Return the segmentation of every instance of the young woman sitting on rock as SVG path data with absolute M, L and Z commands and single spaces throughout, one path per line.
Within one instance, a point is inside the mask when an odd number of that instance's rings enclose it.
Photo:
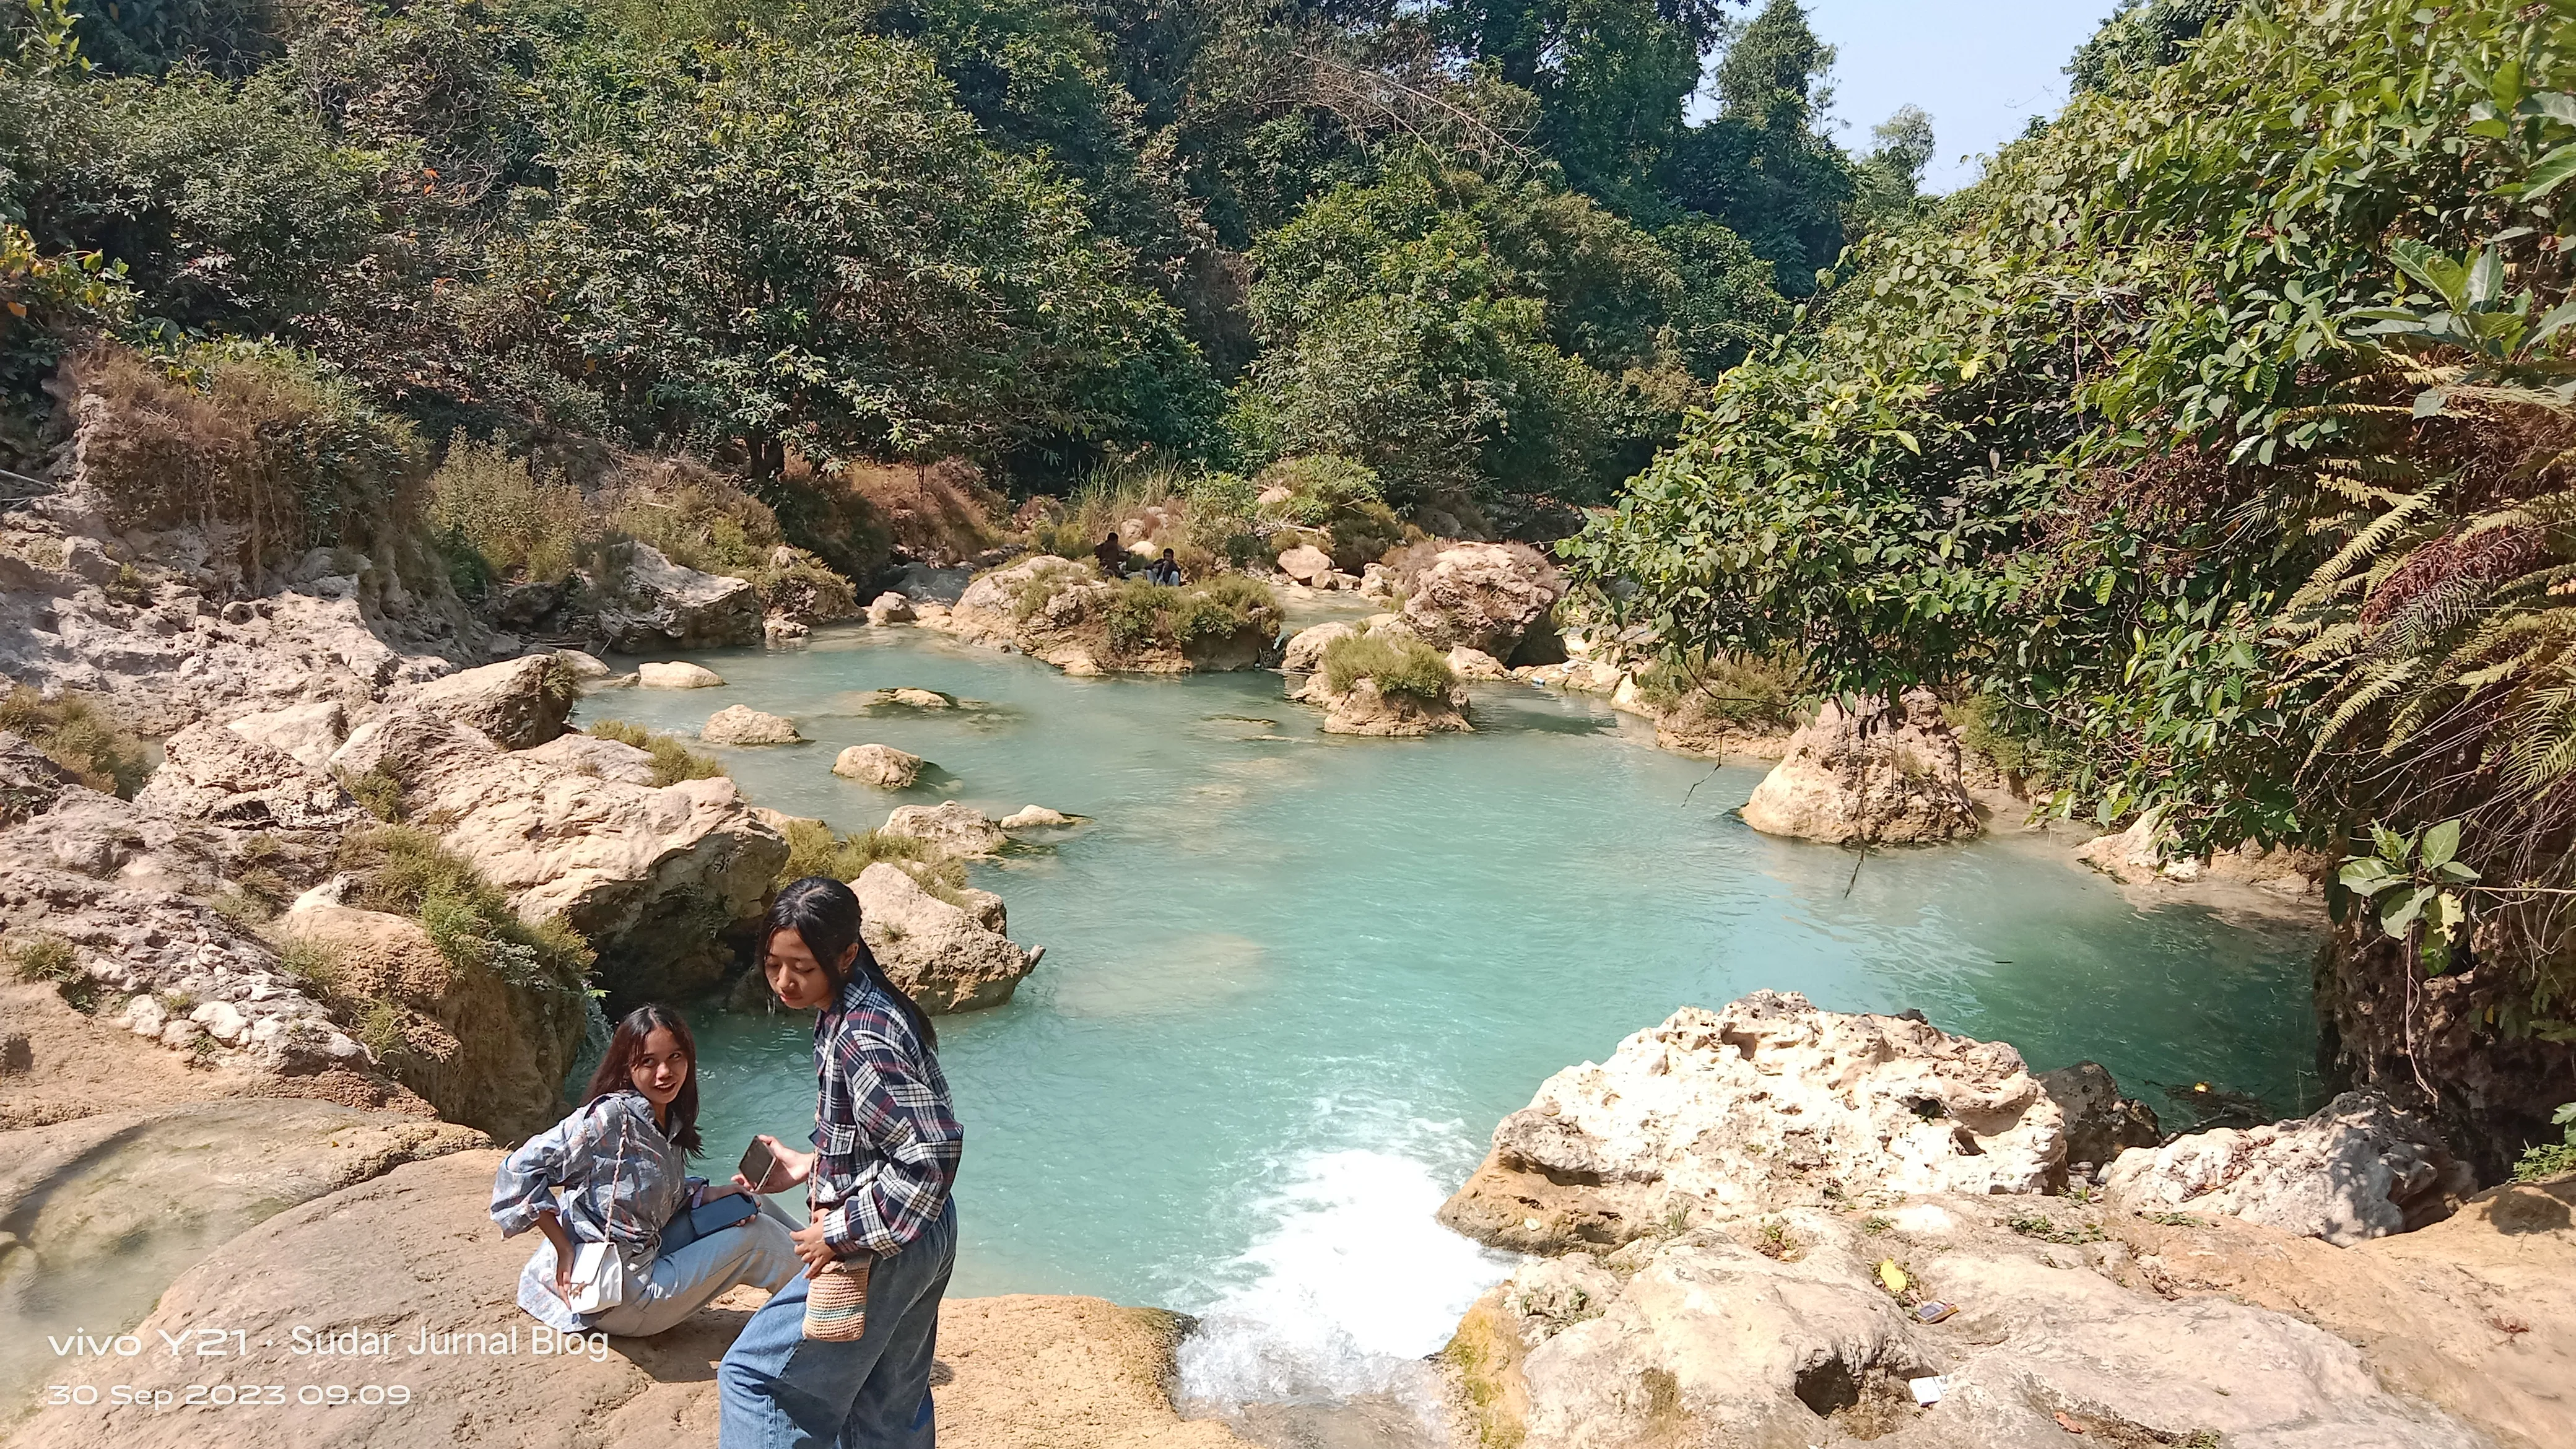
M 580 1108 L 512 1153 L 497 1175 L 491 1215 L 509 1237 L 534 1227 L 543 1237 L 520 1278 L 519 1303 L 528 1313 L 557 1330 L 644 1337 L 668 1329 L 729 1288 L 747 1283 L 775 1292 L 799 1270 L 790 1219 L 737 1184 L 716 1186 L 687 1174 L 687 1158 L 700 1150 L 694 1042 L 683 1019 L 668 1008 L 648 1004 L 629 1013 L 619 1024 Z M 592 1311 L 575 1312 L 577 1249 L 588 1242 L 614 1245 L 618 1290 Z M 738 1197 L 744 1219 L 724 1227 L 726 1197 Z
M 935 1438 L 929 1386 L 940 1302 L 953 1265 L 957 1230 L 951 1193 L 963 1140 L 935 1054 L 936 1034 L 914 1001 L 887 978 L 860 937 L 859 900 L 843 882 L 816 876 L 783 889 L 762 928 L 760 955 L 772 991 L 790 1009 L 820 1009 L 815 1045 L 819 1092 L 813 1154 L 795 1152 L 764 1136 L 778 1164 L 764 1190 L 807 1182 L 811 1224 L 794 1235 L 795 1250 L 810 1270 L 754 1314 L 719 1369 L 721 1449 L 783 1449 L 836 1444 L 843 1449 L 931 1449 Z

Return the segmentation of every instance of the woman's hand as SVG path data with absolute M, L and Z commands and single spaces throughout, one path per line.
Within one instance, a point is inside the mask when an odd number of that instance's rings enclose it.
M 569 1306 L 573 1296 L 572 1279 L 575 1249 L 556 1212 L 548 1208 L 536 1214 L 535 1225 L 553 1247 L 555 1258 L 553 1289 Z
M 826 1239 L 824 1226 L 819 1220 L 790 1233 L 798 1255 L 808 1266 L 809 1274 L 826 1270 L 838 1261 L 839 1254 Z
M 736 1185 L 752 1192 L 775 1193 L 806 1182 L 810 1177 L 817 1153 L 799 1152 L 785 1147 L 773 1136 L 758 1133 L 755 1140 L 767 1146 L 775 1159 L 766 1182 L 752 1183 L 737 1171 L 733 1179 Z M 784 1168 L 784 1181 L 780 1180 Z

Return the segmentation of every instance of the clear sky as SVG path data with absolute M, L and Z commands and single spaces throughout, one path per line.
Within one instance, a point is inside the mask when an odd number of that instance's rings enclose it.
M 1903 104 L 1917 104 L 1931 115 L 1939 147 L 1925 179 L 1928 191 L 1947 191 L 1974 181 L 1980 172 L 1974 155 L 1993 151 L 2021 132 L 2029 116 L 2054 113 L 2066 100 L 2068 79 L 2061 71 L 2076 47 L 2116 8 L 2119 0 L 1806 0 L 1812 25 L 1822 40 L 1836 47 L 1834 117 L 1849 124 L 1837 138 L 1855 154 L 1871 149 L 1870 129 Z

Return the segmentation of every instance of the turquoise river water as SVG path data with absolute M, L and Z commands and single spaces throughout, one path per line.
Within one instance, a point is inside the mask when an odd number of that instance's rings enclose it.
M 1714 1006 L 1760 986 L 1799 991 L 1831 1009 L 1924 1011 L 1944 1029 L 2016 1043 L 2037 1070 L 2092 1056 L 2153 1103 L 2163 1085 L 2213 1080 L 2287 1113 L 2314 1093 L 2297 1069 L 2312 1058 L 2306 935 L 2174 904 L 2143 910 L 2046 841 L 2018 838 L 1867 856 L 1760 837 L 1734 816 L 1763 767 L 1719 767 L 1654 749 L 1649 732 L 1594 701 L 1501 684 L 1476 691 L 1477 733 L 1412 742 L 1325 737 L 1318 712 L 1282 699 L 1278 674 L 1088 680 L 913 628 L 823 630 L 803 649 L 699 654 L 728 688 L 599 693 L 580 712 L 685 734 L 733 702 L 793 717 L 812 744 L 718 752 L 757 803 L 862 830 L 897 805 L 960 797 L 996 815 L 1036 802 L 1094 820 L 975 872 L 1007 900 L 1013 937 L 1048 951 L 1009 1006 L 940 1020 L 941 1056 L 967 1130 L 956 1293 L 1083 1293 L 1203 1314 L 1207 1325 L 1184 1353 L 1184 1389 L 1208 1401 L 1297 1401 L 1384 1391 L 1445 1339 L 1468 1302 L 1510 1266 L 1434 1224 L 1432 1212 L 1477 1163 L 1493 1125 L 1549 1075 L 1690 1004 Z M 799 1141 L 811 1123 L 810 1019 L 698 1012 L 709 1144 L 726 1158 L 756 1129 Z M 937 781 L 893 797 L 829 773 L 840 748 L 874 740 L 919 753 L 942 768 Z M 910 684 L 976 702 L 956 712 L 863 711 L 854 692 Z

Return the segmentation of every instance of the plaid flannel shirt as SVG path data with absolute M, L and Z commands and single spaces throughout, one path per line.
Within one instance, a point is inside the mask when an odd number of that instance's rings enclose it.
M 818 1153 L 811 1178 L 809 1205 L 831 1245 L 844 1257 L 860 1251 L 894 1254 L 935 1223 L 946 1203 L 962 1152 L 962 1129 L 953 1116 L 949 1090 L 938 1065 L 886 991 L 854 975 L 816 1025 L 817 1123 L 812 1141 Z

